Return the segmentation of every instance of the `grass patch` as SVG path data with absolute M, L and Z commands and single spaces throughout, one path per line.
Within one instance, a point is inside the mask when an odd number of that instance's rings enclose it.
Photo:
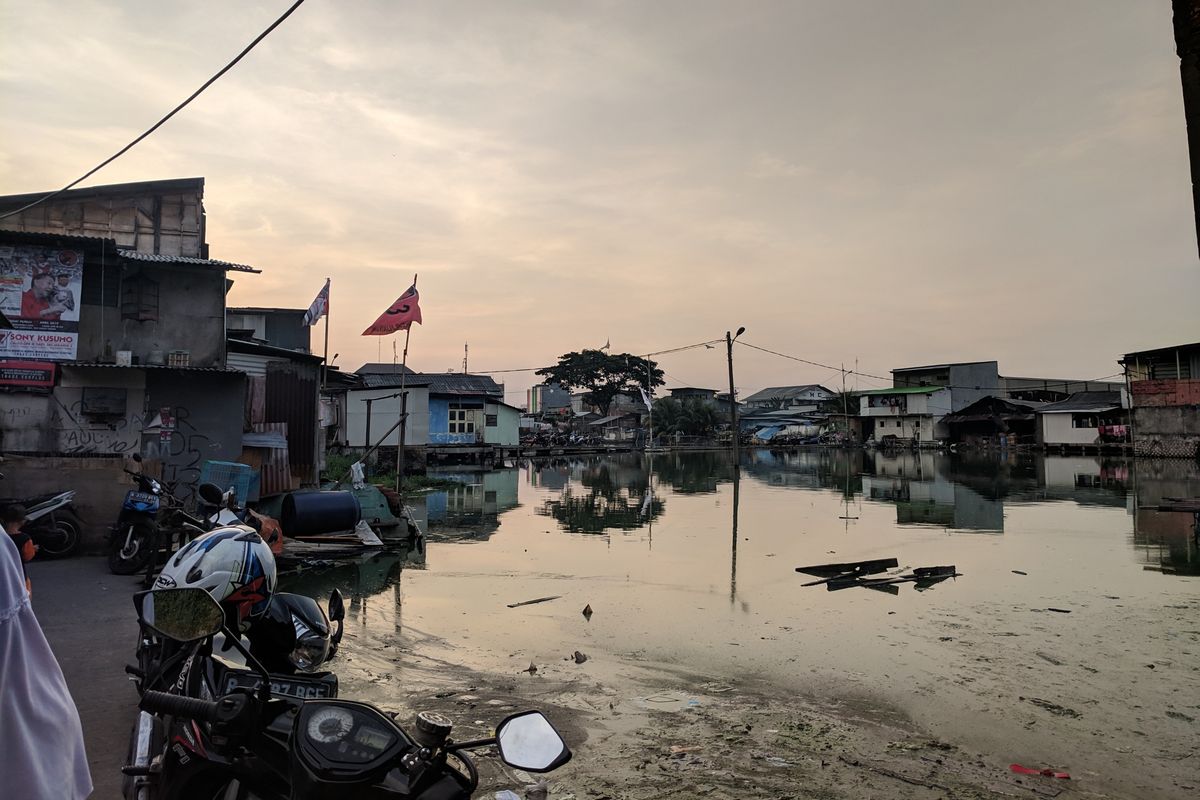
M 406 474 L 404 480 L 405 491 L 428 491 L 452 488 L 462 485 L 461 482 L 439 477 L 431 477 L 421 474 Z M 323 479 L 334 481 L 348 478 L 351 465 L 357 460 L 357 456 L 328 453 L 326 457 L 326 466 L 322 473 Z M 379 472 L 381 464 L 377 460 L 375 468 L 368 477 L 368 482 L 374 484 L 395 487 L 396 475 L 394 464 L 389 468 Z

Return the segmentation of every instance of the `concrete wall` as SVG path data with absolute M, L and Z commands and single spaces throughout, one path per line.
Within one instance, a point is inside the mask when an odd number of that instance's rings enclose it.
M 374 445 L 389 428 L 397 422 L 400 412 L 400 399 L 388 397 L 399 392 L 399 387 L 348 391 L 346 397 L 346 415 L 349 447 L 358 448 Z M 408 418 L 405 434 L 405 445 L 423 445 L 429 442 L 429 400 L 427 387 L 407 387 L 408 397 Z M 376 400 L 371 406 L 371 445 L 364 444 L 366 436 L 367 398 L 389 398 Z M 383 442 L 384 446 L 396 447 L 400 438 L 397 431 L 390 434 Z
M 1134 453 L 1139 456 L 1177 458 L 1200 458 L 1200 406 L 1179 406 L 1175 407 L 1137 407 L 1132 410 Z
M 1038 415 L 1039 434 L 1041 442 L 1047 445 L 1059 445 L 1063 444 L 1080 445 L 1093 445 L 1098 443 L 1099 437 L 1099 428 L 1075 428 L 1072 423 L 1073 413 L 1046 413 Z
M 152 424 L 164 408 L 168 409 L 172 425 L 142 431 L 142 453 L 145 458 L 157 460 L 162 464 L 161 476 L 164 480 L 194 483 L 198 481 L 203 463 L 208 460 L 237 461 L 241 455 L 245 400 L 245 375 L 238 373 L 188 372 L 168 370 L 149 370 L 146 379 L 148 415 Z
M 76 457 L 30 457 L 7 454 L 2 468 L 5 478 L 0 484 L 0 495 L 17 498 L 49 492 L 74 490 L 76 494 L 74 506 L 84 528 L 83 552 L 102 552 L 106 543 L 107 529 L 115 522 L 126 492 L 134 486 L 122 470 L 125 461 L 119 457 L 96 458 Z
M 997 361 L 990 361 L 971 364 L 952 365 L 950 369 L 951 403 L 950 413 L 956 412 L 987 396 L 999 394 L 1000 384 Z
M 223 367 L 225 354 L 224 304 L 225 300 L 225 276 L 222 270 L 203 267 L 182 267 L 129 261 L 121 271 L 121 283 L 135 279 L 139 272 L 159 285 L 158 321 L 122 320 L 120 303 L 120 286 L 116 292 L 106 288 L 103 293 L 105 305 L 85 304 L 81 306 L 77 361 L 93 361 L 106 358 L 106 351 L 128 350 L 143 363 L 148 363 L 152 352 L 159 351 L 165 359 L 169 350 L 188 350 L 192 367 Z M 85 281 L 100 279 L 99 267 L 85 273 Z M 90 288 L 85 294 L 92 297 Z

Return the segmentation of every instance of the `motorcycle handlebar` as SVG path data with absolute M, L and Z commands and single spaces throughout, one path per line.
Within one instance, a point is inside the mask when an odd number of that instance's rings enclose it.
M 218 703 L 199 699 L 150 690 L 144 693 L 139 704 L 139 709 L 152 713 L 162 713 L 208 723 L 216 722 L 220 715 L 220 708 Z

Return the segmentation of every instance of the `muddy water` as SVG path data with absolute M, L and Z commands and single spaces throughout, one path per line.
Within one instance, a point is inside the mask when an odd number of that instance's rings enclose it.
M 651 696 L 635 675 L 648 663 L 722 680 L 774 687 L 780 697 L 831 698 L 861 694 L 898 709 L 931 734 L 996 761 L 1061 765 L 1117 796 L 1185 796 L 1200 783 L 1200 564 L 1192 515 L 1151 510 L 1166 497 L 1200 497 L 1200 475 L 1194 465 L 1090 458 L 970 459 L 931 454 L 750 451 L 738 471 L 724 454 L 708 453 L 578 459 L 461 476 L 462 488 L 431 494 L 417 504 L 429 537 L 424 552 L 394 553 L 301 579 L 294 588 L 317 592 L 337 584 L 352 597 L 343 684 L 385 705 L 398 682 L 435 689 L 456 668 L 514 677 L 533 663 L 541 676 L 573 681 L 584 673 L 630 703 Z M 880 589 L 807 587 L 796 566 L 892 557 L 906 567 L 953 565 L 962 576 L 931 585 L 904 583 Z M 577 650 L 589 657 L 583 665 L 567 659 Z M 558 599 L 510 608 L 511 604 L 548 597 Z

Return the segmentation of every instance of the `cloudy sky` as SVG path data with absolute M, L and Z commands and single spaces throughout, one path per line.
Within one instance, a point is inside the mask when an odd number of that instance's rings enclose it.
M 1168 0 L 779 2 L 557 2 L 309 0 L 249 57 L 149 140 L 89 180 L 89 185 L 204 175 L 211 256 L 260 266 L 263 275 L 239 277 L 230 304 L 306 307 L 327 275 L 333 278 L 331 349 L 345 369 L 391 355 L 392 340 L 358 335 L 418 274 L 426 324 L 414 330 L 409 364 L 424 371 L 460 368 L 465 341 L 472 371 L 546 365 L 562 352 L 611 342 L 614 350 L 645 353 L 713 339 L 743 324 L 750 344 L 883 376 L 894 366 L 996 358 L 1003 374 L 1088 378 L 1111 375 L 1122 352 L 1200 339 L 1200 275 L 1191 206 L 1183 116 Z M 202 83 L 290 4 L 285 0 L 209 0 L 197 3 L 0 0 L 0 194 L 59 188 L 116 150 Z M 839 373 L 739 347 L 736 382 L 743 393 L 770 385 L 841 381 Z M 663 356 L 670 385 L 721 386 L 725 381 L 724 348 Z M 534 378 L 517 372 L 503 376 L 515 402 Z

